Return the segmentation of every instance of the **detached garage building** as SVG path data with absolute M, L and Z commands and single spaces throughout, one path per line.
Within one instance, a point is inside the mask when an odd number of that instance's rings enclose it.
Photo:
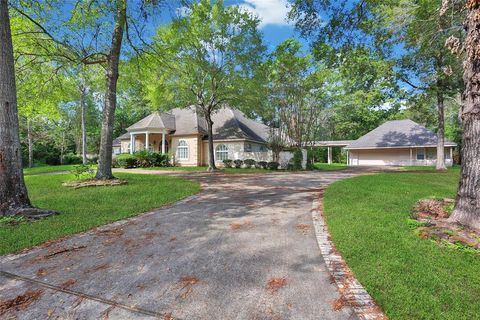
M 437 138 L 436 134 L 424 127 L 410 120 L 397 120 L 387 122 L 358 139 L 350 143 L 345 149 L 349 151 L 348 165 L 355 166 L 359 166 L 363 165 L 368 166 L 384 165 L 405 166 L 428 166 L 436 164 L 436 160 Z M 448 167 L 452 165 L 453 148 L 457 146 L 455 143 L 445 140 L 445 162 Z

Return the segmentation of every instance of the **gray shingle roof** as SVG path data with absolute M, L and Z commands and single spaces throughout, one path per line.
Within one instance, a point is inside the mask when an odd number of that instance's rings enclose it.
M 161 129 L 175 130 L 175 117 L 171 114 L 167 113 L 163 113 L 156 111 L 127 128 L 128 131 L 134 131 L 148 129 L 156 128 Z
M 194 134 L 207 135 L 207 126 L 203 116 L 199 114 L 194 106 L 186 108 L 178 108 L 172 109 L 169 113 L 155 112 L 127 128 L 128 131 L 135 131 L 154 128 L 160 129 L 167 128 L 174 136 Z M 214 140 L 220 140 L 243 139 L 266 143 L 268 136 L 269 129 L 266 125 L 248 118 L 240 111 L 229 107 L 223 107 L 212 115 L 213 127 L 213 136 Z M 129 139 L 129 134 L 127 133 L 116 139 L 114 141 Z
M 121 144 L 121 140 L 125 140 L 130 139 L 130 133 L 126 132 L 128 133 L 125 133 L 113 140 L 112 146 L 120 146 Z
M 353 142 L 346 147 L 346 149 L 370 149 L 383 148 L 406 147 L 433 146 L 437 145 L 437 135 L 423 126 L 418 124 L 411 120 L 396 120 L 394 121 L 388 121 Z M 445 139 L 445 146 L 456 146 L 456 144 Z

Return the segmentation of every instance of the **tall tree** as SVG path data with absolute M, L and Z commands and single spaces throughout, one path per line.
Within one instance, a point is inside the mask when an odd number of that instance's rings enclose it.
M 464 102 L 461 112 L 464 128 L 463 134 L 462 161 L 462 165 L 459 186 L 454 210 L 450 218 L 451 221 L 460 223 L 471 227 L 480 228 L 480 44 L 480 0 L 466 0 L 467 16 L 464 23 L 466 34 L 466 38 L 463 47 L 465 54 L 463 67 L 464 71 L 463 78 L 465 83 Z M 448 46 L 458 53 L 461 47 L 459 39 L 452 38 Z
M 100 148 L 98 167 L 96 175 L 96 179 L 113 179 L 112 168 L 112 151 L 114 118 L 117 101 L 117 83 L 119 75 L 119 65 L 121 49 L 124 31 L 126 23 L 127 13 L 127 5 L 125 0 L 116 0 L 116 15 L 111 47 L 109 54 L 107 56 L 106 83 L 105 103 L 103 113 L 103 118 L 101 135 Z
M 158 30 L 153 45 L 157 53 L 155 57 L 158 62 L 152 61 L 148 72 L 155 70 L 148 78 L 148 85 L 150 93 L 150 100 L 165 108 L 195 106 L 200 114 L 204 117 L 207 125 L 209 162 L 208 171 L 216 170 L 214 158 L 213 139 L 213 124 L 212 115 L 224 105 L 230 104 L 238 108 L 254 103 L 256 99 L 255 70 L 260 65 L 265 49 L 257 28 L 259 20 L 235 6 L 224 7 L 223 1 L 202 0 L 192 5 L 186 14 L 176 19 L 169 25 Z
M 16 3 L 12 6 L 18 14 L 36 25 L 38 33 L 42 34 L 46 37 L 34 37 L 39 48 L 46 49 L 51 43 L 55 44 L 54 50 L 47 50 L 46 54 L 60 64 L 66 63 L 75 65 L 82 64 L 86 65 L 101 64 L 105 69 L 105 89 L 103 115 L 98 167 L 96 175 L 96 179 L 114 179 L 111 169 L 113 132 L 114 119 L 117 101 L 117 83 L 119 75 L 119 67 L 124 39 L 124 34 L 130 48 L 141 53 L 141 46 L 149 46 L 142 38 L 143 29 L 140 24 L 141 20 L 145 22 L 150 13 L 148 9 L 154 8 L 160 1 L 156 0 L 146 0 L 135 2 L 124 0 L 111 1 L 107 0 L 91 1 L 87 2 L 76 0 L 73 5 L 58 0 L 54 0 L 41 6 L 31 5 L 30 1 Z M 35 52 L 28 52 L 27 55 L 36 56 Z M 131 5 L 132 9 L 127 10 L 127 2 Z M 71 12 L 67 16 L 65 12 Z

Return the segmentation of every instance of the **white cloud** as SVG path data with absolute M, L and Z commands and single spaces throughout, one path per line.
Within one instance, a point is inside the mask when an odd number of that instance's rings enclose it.
M 259 26 L 260 28 L 264 27 L 268 25 L 289 25 L 292 23 L 288 19 L 288 13 L 290 10 L 290 5 L 287 0 L 245 0 L 238 6 L 241 8 L 256 15 L 261 21 Z

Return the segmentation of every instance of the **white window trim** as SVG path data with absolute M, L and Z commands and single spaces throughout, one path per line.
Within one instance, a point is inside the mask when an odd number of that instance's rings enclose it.
M 186 140 L 180 140 L 178 141 L 177 150 L 177 159 L 180 160 L 188 160 L 189 158 L 189 148 L 188 144 Z M 185 157 L 180 157 L 180 150 L 185 150 Z M 184 145 L 180 145 L 182 142 L 186 144 Z
M 416 153 L 416 161 L 425 161 L 426 159 L 426 149 L 424 148 L 417 148 Z M 422 151 L 423 155 L 423 159 L 419 159 L 418 156 L 419 152 L 417 151 L 422 150 L 423 152 Z
M 222 161 L 230 158 L 228 156 L 229 151 L 228 146 L 224 144 L 220 144 L 215 147 L 215 160 L 218 161 Z M 226 156 L 225 158 L 221 157 L 219 157 L 219 154 L 225 154 Z M 225 147 L 225 149 L 219 150 L 219 146 L 220 148 L 221 146 Z

